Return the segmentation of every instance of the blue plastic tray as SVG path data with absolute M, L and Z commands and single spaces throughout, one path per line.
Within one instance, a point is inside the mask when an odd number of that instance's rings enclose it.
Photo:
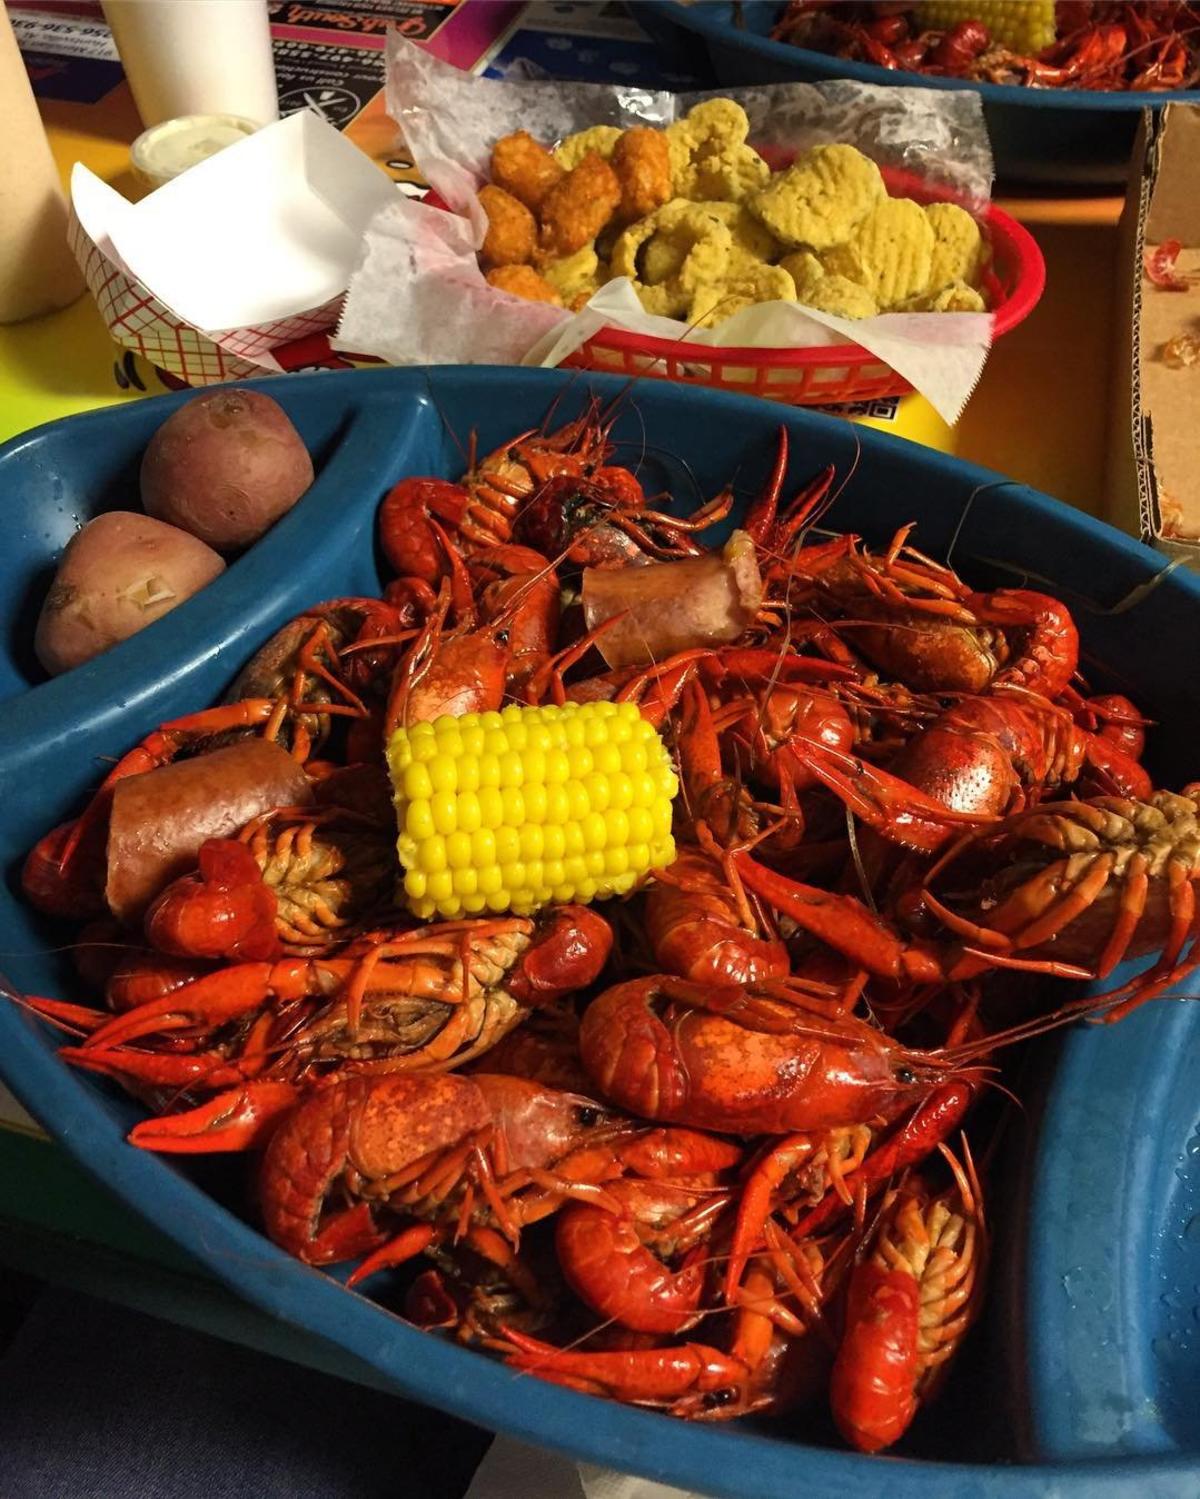
M 901 1461 L 865 1458 L 818 1445 L 824 1433 L 785 1422 L 741 1429 L 691 1426 L 551 1387 L 418 1331 L 277 1250 L 239 1217 L 240 1170 L 176 1165 L 123 1143 L 137 1107 L 112 1087 L 62 1066 L 47 1033 L 16 1008 L 0 1004 L 0 1069 L 11 1088 L 88 1170 L 250 1302 L 354 1354 L 401 1390 L 493 1429 L 708 1493 L 762 1499 L 788 1493 L 909 1499 L 1156 1495 L 1193 1499 L 1200 1491 L 1200 1432 L 1196 1431 L 1200 1272 L 1200 1141 L 1197 1134 L 1200 1009 L 1160 1003 L 1115 1029 L 1081 1027 L 1032 1051 L 1025 1093 L 1044 1095 L 1010 1136 L 1009 1158 L 992 1189 L 991 1215 L 1002 1236 L 990 1306 L 941 1402 L 919 1418 Z M 558 420 L 576 414 L 591 389 L 612 397 L 621 385 L 548 372 L 439 369 L 288 377 L 265 383 L 319 455 L 318 480 L 300 505 L 217 583 L 141 635 L 67 677 L 33 686 L 26 658 L 31 598 L 75 519 L 128 501 L 138 458 L 153 430 L 186 394 L 89 414 L 36 431 L 0 449 L 9 548 L 0 588 L 9 696 L 0 713 L 0 967 L 23 990 L 71 995 L 70 961 L 54 950 L 67 935 L 18 903 L 15 880 L 23 852 L 50 825 L 69 813 L 114 757 L 157 722 L 214 700 L 273 627 L 314 601 L 377 583 L 372 521 L 379 496 L 401 474 L 461 472 L 460 441 L 476 426 L 484 449 L 539 420 L 556 398 Z M 764 475 L 781 420 L 791 432 L 795 482 L 829 460 L 851 476 L 830 521 L 879 541 L 913 518 L 924 550 L 943 556 L 960 524 L 953 561 L 982 585 L 1032 574 L 1052 578 L 1079 610 L 1089 649 L 1156 719 L 1154 769 L 1163 784 L 1179 784 L 1195 772 L 1200 731 L 1200 682 L 1188 651 L 1200 625 L 1200 581 L 1175 572 L 1124 613 L 1102 612 L 1160 572 L 1162 559 L 1119 534 L 1039 494 L 922 448 L 815 414 L 652 382 L 631 391 L 616 431 L 688 505 L 695 500 L 681 457 L 707 495 L 733 476 L 745 497 Z
M 999 180 L 1005 185 L 1124 187 L 1139 112 L 1144 108 L 1157 109 L 1172 101 L 1200 103 L 1200 89 L 1150 93 L 1042 90 L 929 77 L 847 60 L 771 40 L 770 33 L 785 7 L 774 0 L 748 0 L 740 6 L 745 26 L 733 25 L 734 5 L 718 0 L 686 5 L 676 0 L 643 0 L 632 9 L 637 19 L 676 64 L 700 75 L 711 73 L 720 87 L 787 81 L 818 82 L 834 78 L 849 78 L 868 83 L 939 88 L 976 88 L 982 98 Z

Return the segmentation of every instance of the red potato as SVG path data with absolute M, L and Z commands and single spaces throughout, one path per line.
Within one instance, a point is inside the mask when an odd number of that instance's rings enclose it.
M 155 433 L 143 457 L 140 480 L 142 501 L 147 513 L 182 528 L 220 551 L 240 550 L 261 537 L 313 484 L 312 460 L 293 424 L 276 401 L 256 392 L 231 388 L 198 395 L 169 417 Z
M 146 627 L 195 594 L 224 570 L 225 563 L 215 551 L 193 536 L 159 520 L 131 512 L 114 511 L 102 515 L 85 525 L 68 543 L 38 619 L 34 651 L 47 671 L 56 674 L 72 669 Z
M 736 530 L 720 553 L 712 552 L 686 560 L 615 569 L 588 568 L 583 572 L 582 599 L 588 631 L 617 616 L 619 620 L 598 637 L 596 646 L 610 667 L 649 664 L 681 650 L 737 640 L 753 620 L 762 601 L 762 584 L 753 543 L 747 534 Z
M 106 900 L 112 913 L 125 923 L 136 923 L 156 896 L 172 880 L 194 868 L 199 849 L 207 839 L 231 836 L 253 818 L 276 808 L 310 804 L 312 788 L 302 768 L 278 744 L 255 738 L 119 781 L 114 789 L 107 844 Z

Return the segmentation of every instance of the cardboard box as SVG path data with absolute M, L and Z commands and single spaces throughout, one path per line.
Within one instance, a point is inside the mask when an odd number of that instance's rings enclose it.
M 1128 307 L 1118 316 L 1107 493 L 1109 520 L 1200 571 L 1200 364 L 1173 368 L 1163 354 L 1168 344 L 1181 337 L 1194 337 L 1200 355 L 1200 106 L 1170 104 L 1158 114 L 1144 111 L 1137 139 L 1121 230 L 1117 286 L 1129 289 Z M 1171 239 L 1183 246 L 1173 265 L 1173 273 L 1188 284 L 1181 290 L 1165 290 L 1145 274 L 1146 258 Z

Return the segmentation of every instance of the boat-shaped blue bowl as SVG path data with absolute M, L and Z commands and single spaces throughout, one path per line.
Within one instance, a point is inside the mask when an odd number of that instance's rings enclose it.
M 62 1064 L 52 1035 L 14 1004 L 0 1004 L 0 1076 L 86 1170 L 244 1298 L 316 1339 L 340 1346 L 397 1389 L 492 1429 L 709 1494 L 768 1499 L 786 1493 L 878 1499 L 1183 1496 L 1200 1494 L 1200 1311 L 1199 1009 L 1162 1001 L 1115 1028 L 1082 1025 L 1030 1048 L 1019 1086 L 1029 1105 L 992 1176 L 990 1211 L 998 1235 L 990 1304 L 941 1400 L 921 1415 L 897 1456 L 871 1459 L 839 1450 L 819 1420 L 730 1427 L 688 1425 L 514 1375 L 496 1362 L 422 1332 L 273 1247 L 243 1215 L 242 1176 L 141 1153 L 124 1142 L 139 1108 L 114 1088 Z M 373 515 L 384 490 L 404 474 L 461 474 L 463 446 L 473 428 L 483 451 L 548 416 L 565 422 L 595 393 L 614 404 L 622 461 L 642 461 L 650 488 L 668 487 L 687 509 L 732 479 L 741 504 L 765 477 L 780 422 L 791 432 L 791 482 L 832 461 L 847 481 L 827 523 L 879 543 L 913 520 L 918 544 L 981 586 L 1044 579 L 1076 608 L 1094 681 L 1125 687 L 1155 721 L 1151 764 L 1159 783 L 1178 786 L 1195 774 L 1200 733 L 1200 583 L 1121 534 L 1034 491 L 923 448 L 810 412 L 655 382 L 639 385 L 539 371 L 438 368 L 294 376 L 266 382 L 318 457 L 317 482 L 298 506 L 215 584 L 140 635 L 56 681 L 39 681 L 27 650 L 38 593 L 74 524 L 106 508 L 127 507 L 139 457 L 153 430 L 188 394 L 78 416 L 25 435 L 0 450 L 9 547 L 0 587 L 5 695 L 0 713 L 0 965 L 15 990 L 70 997 L 74 990 L 66 933 L 19 901 L 19 864 L 36 837 L 76 808 L 113 758 L 161 721 L 217 700 L 249 654 L 278 624 L 320 599 L 378 587 Z
M 781 82 L 818 82 L 841 77 L 866 83 L 937 88 L 973 88 L 980 93 L 993 148 L 997 175 L 1002 184 L 1084 188 L 1123 187 L 1139 115 L 1142 109 L 1158 109 L 1170 102 L 1200 103 L 1198 89 L 1151 92 L 1105 92 L 1083 89 L 1041 89 L 931 77 L 848 60 L 771 39 L 771 31 L 786 7 L 775 0 L 746 0 L 738 6 L 723 0 L 688 4 L 678 0 L 642 0 L 633 10 L 642 27 L 658 42 L 664 53 L 698 77 L 713 77 L 720 87 Z

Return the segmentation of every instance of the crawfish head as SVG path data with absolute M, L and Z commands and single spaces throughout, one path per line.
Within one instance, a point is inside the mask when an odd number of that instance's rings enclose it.
M 561 475 L 550 479 L 524 505 L 514 526 L 514 540 L 550 558 L 564 554 L 568 561 L 596 563 L 604 559 L 596 556 L 595 540 L 586 543 L 580 556 L 575 543 L 583 534 L 601 526 L 620 505 L 619 493 L 610 485 L 600 480 L 575 476 Z M 610 541 L 622 560 L 637 550 L 623 537 L 614 533 Z

